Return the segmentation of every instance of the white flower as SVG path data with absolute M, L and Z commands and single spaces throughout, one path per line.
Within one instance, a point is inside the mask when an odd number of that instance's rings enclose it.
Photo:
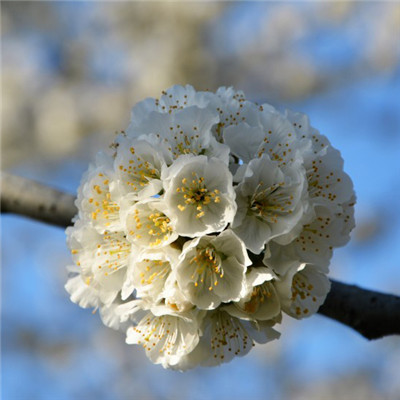
M 303 215 L 305 207 L 305 179 L 301 164 L 296 162 L 290 166 L 279 167 L 264 154 L 262 157 L 251 161 L 246 170 L 243 180 L 236 188 L 238 209 L 232 227 L 237 235 L 245 242 L 247 248 L 257 255 L 264 249 L 265 244 L 272 239 L 289 233 L 296 225 Z
M 159 142 L 159 146 L 168 164 L 179 157 L 186 154 L 199 155 L 204 154 L 210 157 L 220 157 L 226 164 L 228 163 L 229 147 L 216 141 L 211 132 L 211 128 L 219 122 L 219 117 L 217 112 L 210 108 L 200 108 L 196 106 L 192 106 L 172 113 L 151 113 L 133 133 L 137 137 L 142 139 L 149 135 L 155 136 Z
M 128 328 L 126 340 L 127 344 L 138 344 L 143 346 L 149 359 L 156 364 L 162 364 L 164 368 L 176 365 L 182 358 L 193 350 L 198 343 L 199 339 L 199 331 L 198 322 L 194 314 L 168 315 L 161 315 L 157 316 L 149 312 L 138 322 L 137 326 Z
M 204 236 L 185 243 L 181 256 L 181 261 L 176 268 L 176 278 L 179 286 L 183 293 L 189 301 L 201 309 L 215 309 L 223 302 L 238 301 L 245 289 L 245 273 L 247 268 L 251 263 L 244 245 L 241 241 L 232 231 L 228 229 L 217 236 Z
M 224 307 L 225 311 L 232 315 L 242 319 L 246 319 L 256 321 L 264 321 L 273 319 L 280 313 L 281 309 L 279 297 L 272 282 L 272 281 L 276 276 L 268 268 L 262 267 L 255 268 L 252 268 L 246 275 L 246 292 L 242 299 L 228 306 Z
M 329 264 L 332 254 L 334 248 L 342 246 L 346 244 L 350 238 L 349 234 L 354 227 L 354 197 L 350 201 L 342 205 L 339 212 L 332 214 L 328 208 L 319 206 L 315 207 L 315 218 L 309 223 L 304 225 L 302 231 L 290 244 L 283 246 L 273 242 L 269 243 L 269 251 L 265 253 L 264 264 L 274 269 L 274 271 L 280 274 L 285 274 L 287 270 L 294 266 L 298 266 L 304 263 L 312 264 L 323 272 L 327 273 Z
M 219 88 L 216 93 L 195 91 L 193 87 L 177 85 L 165 90 L 159 99 L 147 98 L 132 109 L 132 120 L 126 132 L 121 132 L 111 146 L 113 154 L 100 153 L 82 179 L 76 203 L 78 211 L 74 226 L 67 229 L 68 244 L 74 263 L 65 286 L 72 300 L 82 307 L 98 310 L 104 325 L 127 332 L 126 343 L 142 345 L 151 361 L 167 368 L 183 370 L 197 366 L 215 366 L 247 353 L 257 343 L 265 343 L 280 336 L 273 326 L 281 322 L 283 312 L 297 319 L 316 313 L 331 287 L 327 275 L 333 248 L 346 244 L 354 224 L 354 194 L 352 182 L 343 169 L 343 160 L 327 139 L 311 126 L 307 115 L 287 111 L 283 115 L 268 104 L 258 105 L 246 99 L 243 93 L 232 88 Z
M 204 108 L 214 99 L 215 95 L 209 92 L 196 92 L 192 86 L 188 85 L 184 86 L 176 85 L 162 92 L 160 99 L 152 98 L 148 98 L 140 102 L 133 107 L 131 114 L 131 123 L 127 130 L 127 134 L 133 136 L 137 136 L 137 129 L 142 127 L 144 121 L 148 118 L 150 114 L 162 113 L 171 114 L 188 107 L 192 106 L 196 106 L 200 108 Z
M 98 291 L 94 288 L 88 285 L 83 281 L 82 277 L 79 273 L 79 269 L 74 270 L 76 273 L 70 276 L 65 286 L 66 291 L 70 294 L 71 301 L 79 305 L 80 307 L 85 308 L 93 307 L 96 308 L 102 303 L 99 297 Z
M 117 304 L 111 301 L 102 293 L 92 285 L 89 285 L 83 281 L 77 270 L 74 270 L 74 275 L 69 278 L 65 286 L 66 291 L 70 294 L 71 301 L 83 308 L 94 308 L 95 312 L 98 308 L 102 321 L 105 325 L 115 329 L 123 329 L 123 324 L 121 324 L 119 315 L 116 312 Z
M 354 207 L 355 200 L 353 186 L 351 180 L 343 170 L 343 161 L 338 151 L 332 148 L 327 138 L 321 135 L 309 125 L 308 119 L 304 114 L 288 112 L 287 113 L 297 130 L 312 140 L 312 147 L 304 152 L 304 166 L 306 170 L 306 174 L 310 209 L 308 215 L 304 215 L 302 222 L 302 229 L 291 243 L 287 245 L 282 241 L 278 244 L 273 241 L 269 243 L 269 251 L 265 253 L 264 263 L 274 269 L 277 273 L 285 274 L 288 269 L 305 263 L 312 264 L 327 274 L 330 261 L 334 247 L 342 246 L 348 242 L 350 232 L 354 226 Z
M 207 366 L 214 366 L 231 361 L 236 356 L 244 356 L 254 347 L 256 343 L 265 343 L 279 338 L 280 333 L 271 327 L 275 324 L 275 321 L 267 321 L 256 323 L 240 319 L 233 316 L 222 310 L 216 310 L 207 313 L 202 322 L 201 330 L 202 335 L 196 348 L 190 353 L 181 359 L 179 363 L 174 367 L 176 369 L 185 370 L 198 365 Z
M 102 235 L 89 226 L 78 224 L 76 228 L 69 228 L 68 233 L 68 240 L 75 263 L 80 267 L 82 278 L 88 286 L 92 286 L 108 297 L 107 303 L 113 301 L 117 294 L 121 289 L 126 274 L 126 270 L 131 256 L 131 244 L 127 241 L 123 232 L 111 232 L 105 231 Z
M 111 304 L 107 305 L 103 305 L 99 307 L 99 312 L 102 322 L 107 326 L 113 329 L 121 331 L 125 333 L 127 329 L 130 324 L 122 321 L 118 314 L 117 310 L 120 304 L 120 299 L 118 298 Z
M 121 222 L 119 216 L 120 207 L 118 203 L 119 198 L 114 179 L 114 172 L 112 166 L 112 158 L 101 152 L 97 157 L 95 166 L 90 166 L 89 170 L 84 175 L 82 179 L 81 186 L 79 187 L 76 205 L 79 211 L 79 217 L 83 220 L 87 221 L 100 232 L 107 230 L 117 230 L 121 228 Z
M 312 153 L 309 153 L 306 148 L 306 152 L 309 154 L 317 154 L 321 150 L 331 147 L 331 145 L 327 137 L 320 134 L 319 131 L 312 127 L 310 123 L 309 117 L 305 114 L 298 112 L 294 112 L 290 110 L 285 110 L 284 117 L 290 122 L 291 122 L 298 136 L 303 139 L 306 138 L 311 140 L 312 148 Z
M 285 165 L 293 161 L 302 154 L 306 148 L 310 146 L 310 140 L 300 140 L 294 127 L 288 120 L 278 113 L 267 110 L 260 111 L 260 123 L 256 126 L 252 126 L 245 122 L 227 127 L 224 131 L 224 141 L 230 148 L 232 153 L 246 164 L 253 159 L 266 154 L 279 165 Z
M 117 152 L 114 163 L 115 173 L 115 179 L 121 194 L 132 200 L 136 200 L 145 199 L 157 194 L 162 190 L 162 183 L 160 179 L 162 167 L 165 163 L 161 153 L 154 149 L 154 146 L 144 140 L 130 140 L 122 136 L 117 140 Z
M 330 282 L 326 275 L 309 265 L 303 264 L 299 267 L 291 270 L 283 277 L 279 280 L 275 280 L 275 287 L 281 298 L 282 308 L 284 312 L 295 318 L 300 319 L 311 315 L 317 312 L 319 307 L 324 301 L 330 289 Z
M 235 91 L 232 87 L 228 88 L 222 87 L 217 90 L 216 95 L 211 101 L 210 106 L 217 110 L 221 121 L 213 128 L 213 134 L 219 142 L 223 142 L 225 129 L 232 125 L 237 125 L 244 122 L 252 126 L 259 124 L 259 120 L 260 108 L 255 104 L 246 100 L 243 92 L 239 91 Z
M 330 208 L 334 211 L 336 206 L 350 200 L 354 192 L 352 183 L 350 178 L 343 170 L 343 160 L 338 151 L 331 146 L 329 140 L 310 125 L 308 117 L 301 113 L 296 113 L 286 110 L 286 117 L 292 122 L 298 134 L 303 138 L 309 138 L 311 142 L 311 146 L 304 150 L 302 154 L 304 162 L 308 184 L 309 197 L 313 205 L 323 205 Z
M 311 159 L 307 159 L 305 163 L 306 173 L 308 185 L 309 196 L 313 205 L 320 205 L 331 208 L 334 212 L 339 206 L 350 199 L 353 194 L 353 185 L 348 175 L 341 168 L 342 160 L 338 151 L 331 148 L 326 148 L 316 155 Z
M 155 249 L 165 246 L 176 240 L 178 236 L 171 225 L 171 221 L 163 212 L 166 208 L 165 204 L 159 199 L 150 198 L 137 203 L 127 209 L 124 219 L 126 223 L 127 239 L 139 247 Z
M 220 232 L 233 220 L 236 211 L 235 194 L 232 184 L 232 177 L 226 165 L 217 159 L 213 158 L 209 159 L 204 156 L 187 156 L 179 158 L 168 170 L 163 177 L 165 188 L 165 202 L 167 206 L 165 213 L 170 217 L 173 228 L 182 236 L 194 237 L 213 232 Z
M 176 249 L 168 246 L 158 250 L 152 250 L 142 251 L 134 260 L 129 267 L 127 273 L 127 278 L 124 284 L 124 291 L 123 296 L 124 298 L 135 289 L 137 297 L 146 298 L 149 303 L 156 303 L 164 298 L 165 285 L 172 270 L 178 263 L 178 259 L 180 252 Z
M 169 276 L 164 288 L 164 292 L 163 293 L 165 305 L 167 307 L 172 311 L 182 313 L 180 312 L 185 312 L 190 310 L 194 308 L 194 305 L 188 300 L 184 294 L 180 289 L 177 282 L 176 277 L 174 269 Z

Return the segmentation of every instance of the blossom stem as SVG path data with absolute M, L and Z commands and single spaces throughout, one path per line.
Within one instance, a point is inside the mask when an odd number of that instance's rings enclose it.
M 348 285 L 331 279 L 331 289 L 324 303 L 320 308 L 318 313 L 348 326 L 352 328 L 369 340 L 376 339 L 391 335 L 400 335 L 400 297 L 364 289 L 354 285 Z M 74 196 L 28 179 L 1 172 L 1 213 L 11 213 L 24 216 L 53 225 L 64 227 L 71 225 L 71 221 L 77 212 Z M 258 261 L 257 256 L 253 258 L 254 265 Z

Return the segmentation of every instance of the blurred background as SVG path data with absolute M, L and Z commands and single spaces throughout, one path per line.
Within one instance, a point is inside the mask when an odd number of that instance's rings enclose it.
M 400 2 L 335 2 L 124 2 L 2 2 L 1 19 L 2 117 L 2 169 L 75 193 L 82 174 L 97 151 L 110 143 L 116 132 L 127 127 L 131 106 L 145 97 L 157 95 L 170 85 L 190 83 L 199 90 L 230 86 L 244 90 L 248 99 L 269 102 L 281 110 L 287 108 L 308 113 L 312 123 L 342 152 L 346 170 L 353 179 L 358 199 L 356 210 L 357 227 L 348 246 L 337 251 L 331 265 L 331 276 L 342 281 L 400 295 Z M 2 322 L 1 330 L 2 394 L 4 400 L 157 399 L 204 399 L 375 400 L 400 398 L 400 337 L 390 337 L 369 343 L 348 328 L 318 315 L 299 322 L 286 318 L 282 327 L 282 338 L 275 343 L 257 347 L 247 356 L 215 369 L 200 368 L 184 373 L 168 371 L 149 363 L 141 348 L 124 344 L 124 336 L 103 326 L 98 316 L 71 303 L 63 287 L 67 276 L 65 266 L 71 263 L 63 230 L 7 214 L 2 217 Z

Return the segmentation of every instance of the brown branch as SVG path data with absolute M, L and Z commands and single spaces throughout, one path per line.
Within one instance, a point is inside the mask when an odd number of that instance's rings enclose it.
M 371 340 L 390 335 L 400 335 L 400 297 L 368 290 L 331 280 L 332 284 L 331 290 L 327 297 L 325 302 L 320 308 L 318 312 L 327 317 L 342 323 L 354 329 L 366 338 Z M 74 204 L 74 196 L 24 178 L 2 173 L 1 213 L 12 213 L 29 217 L 39 221 L 63 227 L 69 226 L 73 217 L 78 212 Z
M 70 225 L 72 219 L 77 213 L 77 209 L 74 203 L 75 199 L 74 196 L 49 187 L 31 180 L 2 172 L 1 175 L 1 213 L 11 213 L 25 216 L 46 223 L 63 227 Z
M 331 279 L 331 290 L 324 303 L 320 308 L 318 312 L 323 315 L 342 323 L 352 328 L 369 340 L 381 338 L 390 335 L 400 335 L 400 297 L 394 295 L 386 294 L 364 289 L 354 285 L 349 285 Z

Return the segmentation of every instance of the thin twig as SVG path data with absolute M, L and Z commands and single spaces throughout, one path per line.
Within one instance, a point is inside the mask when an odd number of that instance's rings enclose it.
M 369 340 L 376 339 L 390 335 L 400 335 L 400 297 L 368 290 L 331 280 L 332 286 L 324 304 L 319 309 L 319 313 L 352 328 Z M 78 211 L 74 203 L 75 197 L 42 184 L 23 178 L 2 172 L 1 213 L 12 213 L 29 217 L 39 221 L 63 227 L 71 226 L 71 220 Z

